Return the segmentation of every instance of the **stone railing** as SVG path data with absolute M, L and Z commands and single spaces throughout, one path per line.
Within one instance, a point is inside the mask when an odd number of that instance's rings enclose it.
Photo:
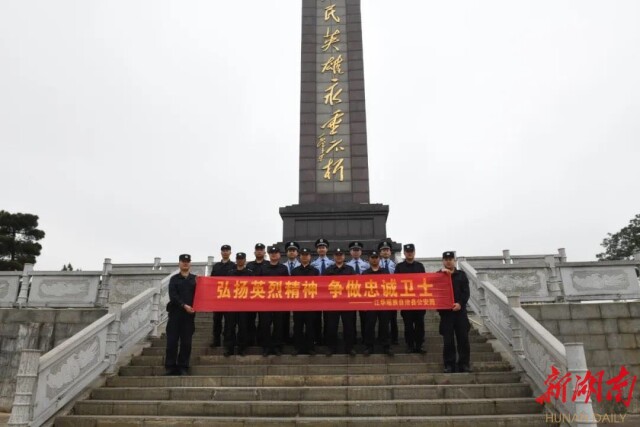
M 486 273 L 488 280 L 504 294 L 511 292 L 519 292 L 522 302 L 553 302 L 595 300 L 619 300 L 640 298 L 640 282 L 638 278 L 638 267 L 640 267 L 640 254 L 635 255 L 634 260 L 620 261 L 566 262 L 566 252 L 560 248 L 557 255 L 511 256 L 508 250 L 503 251 L 503 257 L 465 257 L 464 259 L 480 273 Z M 423 263 L 428 271 L 440 270 L 442 261 L 437 258 L 423 258 L 418 260 Z
M 148 289 L 156 287 L 165 276 L 178 268 L 177 263 L 160 264 L 160 258 L 156 258 L 154 264 L 113 264 L 108 257 L 104 262 L 102 271 L 33 271 L 33 264 L 26 264 L 23 272 L 0 272 L 0 307 L 11 308 L 81 308 L 106 307 L 109 303 L 118 302 L 123 303 Z M 208 262 L 192 263 L 192 272 L 197 275 L 208 275 L 213 264 L 213 257 L 208 257 Z
M 532 381 L 535 394 L 540 395 L 547 391 L 545 381 L 551 372 L 551 366 L 554 366 L 563 373 L 572 373 L 572 379 L 568 392 L 571 397 L 576 386 L 576 374 L 584 377 L 587 370 L 586 359 L 582 343 L 569 343 L 564 345 L 532 317 L 521 307 L 518 294 L 505 295 L 489 281 L 487 273 L 478 273 L 465 259 L 459 259 L 459 267 L 466 272 L 470 282 L 470 298 L 469 303 L 473 310 L 481 317 L 483 322 L 481 332 L 491 332 L 509 352 L 518 365 L 516 369 L 524 371 Z M 597 425 L 591 402 L 569 402 L 555 401 L 550 410 L 573 416 L 580 421 L 572 425 L 580 427 Z
M 150 288 L 123 304 L 117 302 L 109 304 L 109 312 L 105 315 L 57 347 L 43 355 L 37 350 L 23 350 L 21 356 L 14 402 L 9 422 L 9 426 L 39 426 L 43 424 L 102 374 L 115 372 L 117 362 L 120 355 L 130 352 L 133 346 L 146 336 L 158 336 L 158 327 L 166 318 L 165 306 L 168 299 L 168 281 L 173 272 Z

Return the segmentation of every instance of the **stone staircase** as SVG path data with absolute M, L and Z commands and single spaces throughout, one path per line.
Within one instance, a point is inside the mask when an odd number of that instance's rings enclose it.
M 470 334 L 473 373 L 442 374 L 442 340 L 438 333 L 437 313 L 428 311 L 426 323 L 427 334 L 426 355 L 404 353 L 404 345 L 394 346 L 395 357 L 376 354 L 366 357 L 360 354 L 355 357 L 339 354 L 327 357 L 322 354 L 291 356 L 289 347 L 282 356 L 261 357 L 259 347 L 251 348 L 246 356 L 223 357 L 221 348 L 211 349 L 211 314 L 197 315 L 190 376 L 164 376 L 163 362 L 165 338 L 156 339 L 115 376 L 108 379 L 105 386 L 93 391 L 87 400 L 77 402 L 69 415 L 56 417 L 55 425 L 59 427 L 136 426 L 282 426 L 304 425 L 387 426 L 402 424 L 414 426 L 546 426 L 541 406 L 535 402 L 530 388 L 473 328 Z

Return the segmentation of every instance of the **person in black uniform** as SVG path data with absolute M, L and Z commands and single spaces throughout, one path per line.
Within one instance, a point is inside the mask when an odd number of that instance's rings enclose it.
M 248 322 L 251 313 L 243 312 L 224 312 L 224 345 L 225 349 L 223 355 L 228 357 L 234 354 L 236 344 L 238 348 L 238 355 L 243 356 L 249 344 L 248 339 Z M 236 255 L 236 266 L 230 270 L 228 276 L 253 276 L 253 272 L 246 267 L 246 254 L 239 251 Z
M 396 264 L 391 258 L 391 245 L 388 240 L 385 239 L 378 244 L 378 250 L 380 254 L 381 258 L 380 263 L 381 267 L 386 268 L 392 275 L 395 271 Z M 398 334 L 397 311 L 394 310 L 393 313 L 388 313 L 391 318 L 389 323 L 390 325 L 390 329 L 391 343 L 397 346 L 398 342 Z
M 300 353 L 307 353 L 310 355 L 315 355 L 315 327 L 314 322 L 317 317 L 318 312 L 310 311 L 293 312 L 293 332 L 294 346 L 293 357 Z M 311 252 L 306 248 L 300 249 L 300 265 L 292 270 L 291 276 L 319 276 L 319 271 L 311 265 Z
M 282 352 L 283 341 L 282 337 L 283 329 L 283 316 L 284 312 L 259 312 L 258 316 L 259 320 L 258 330 L 261 337 L 263 350 L 262 354 L 265 358 L 271 353 L 280 356 Z M 270 246 L 268 250 L 270 262 L 262 267 L 258 276 L 289 276 L 287 267 L 280 263 L 280 254 L 279 249 L 275 246 Z
M 255 260 L 247 263 L 247 268 L 253 272 L 253 275 L 258 275 L 261 267 L 269 262 L 265 259 L 266 249 L 264 243 L 255 243 L 254 252 Z M 261 345 L 260 337 L 257 333 L 256 323 L 257 313 L 255 312 L 246 312 L 248 343 L 249 346 L 256 344 Z
M 329 356 L 337 352 L 337 337 L 339 322 L 342 318 L 344 340 L 346 353 L 352 356 L 357 355 L 354 348 L 356 335 L 356 311 L 327 311 L 326 318 L 325 330 L 327 350 L 326 355 Z M 345 264 L 345 254 L 342 249 L 338 248 L 334 252 L 334 260 L 335 264 L 327 268 L 325 275 L 329 276 L 334 275 L 356 275 L 355 270 L 350 266 Z
M 291 275 L 293 269 L 300 265 L 298 258 L 300 246 L 296 241 L 286 242 L 285 249 L 286 247 L 286 258 L 283 264 L 287 267 L 288 275 Z M 287 311 L 283 313 L 283 343 L 292 344 L 291 325 L 291 312 Z
M 470 366 L 470 347 L 468 335 L 470 328 L 470 324 L 467 314 L 466 305 L 470 296 L 469 281 L 465 272 L 456 268 L 455 252 L 451 251 L 443 252 L 443 268 L 441 271 L 451 275 L 454 297 L 454 304 L 450 310 L 438 310 L 440 317 L 439 331 L 443 338 L 443 347 L 444 373 L 461 372 L 472 372 Z M 457 347 L 458 359 L 456 365 L 456 341 Z
M 364 316 L 364 329 L 362 333 L 364 339 L 365 349 L 363 354 L 367 356 L 374 352 L 375 332 L 376 320 L 378 323 L 378 338 L 385 354 L 392 356 L 390 336 L 390 319 L 392 315 L 395 315 L 395 311 L 382 310 L 380 311 L 364 311 L 360 313 Z M 389 274 L 388 270 L 380 266 L 380 255 L 374 250 L 370 255 L 369 260 L 370 268 L 364 271 L 362 275 L 383 274 Z
M 226 276 L 231 269 L 235 267 L 235 264 L 230 260 L 231 246 L 226 244 L 221 246 L 221 256 L 222 260 L 213 265 L 210 276 Z M 223 326 L 223 312 L 213 312 L 213 341 L 210 347 L 219 347 L 221 344 L 221 337 Z
M 166 375 L 187 375 L 189 366 L 192 343 L 192 338 L 195 328 L 195 313 L 192 307 L 196 288 L 196 276 L 190 273 L 191 259 L 190 254 L 183 254 L 179 256 L 180 272 L 170 278 L 168 287 L 170 301 L 167 305 L 168 319 L 166 328 L 167 344 L 165 358 Z
M 424 322 L 426 310 L 402 310 L 401 313 L 404 323 L 405 332 L 404 333 L 407 346 L 407 352 L 414 353 L 425 354 L 426 352 L 423 348 L 425 336 L 425 327 Z M 394 274 L 419 273 L 425 273 L 425 269 L 423 264 L 415 261 L 415 248 L 414 244 L 405 244 L 403 248 L 405 260 L 397 264 Z

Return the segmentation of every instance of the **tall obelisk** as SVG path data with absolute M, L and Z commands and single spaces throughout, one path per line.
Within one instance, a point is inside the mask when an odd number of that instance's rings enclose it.
M 361 19 L 360 0 L 302 0 L 302 19 L 299 194 L 299 204 L 279 209 L 284 222 L 283 241 L 297 240 L 307 247 L 320 236 L 329 239 L 333 247 L 346 245 L 349 240 L 362 240 L 365 244 L 365 249 L 370 250 L 382 239 L 386 238 L 386 222 L 389 210 L 387 205 L 369 203 L 369 181 Z

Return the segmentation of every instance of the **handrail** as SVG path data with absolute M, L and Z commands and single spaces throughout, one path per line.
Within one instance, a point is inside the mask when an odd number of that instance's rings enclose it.
M 19 365 L 14 403 L 8 425 L 13 426 L 40 426 L 80 393 L 92 382 L 104 373 L 114 373 L 119 356 L 126 353 L 138 342 L 146 336 L 157 336 L 159 325 L 167 315 L 161 306 L 163 298 L 168 300 L 168 282 L 177 270 L 165 277 L 155 286 L 144 291 L 125 303 L 109 303 L 109 312 L 55 348 L 44 354 L 37 350 L 23 350 Z
M 552 365 L 562 371 L 571 373 L 571 393 L 576 387 L 576 374 L 583 376 L 587 369 L 586 360 L 582 343 L 568 343 L 564 345 L 522 308 L 518 294 L 505 295 L 489 282 L 486 273 L 478 273 L 466 260 L 459 260 L 459 266 L 468 276 L 470 283 L 470 305 L 482 318 L 484 327 L 497 337 L 519 366 L 531 379 L 536 392 L 541 394 L 546 391 L 545 381 Z M 571 415 L 576 414 L 575 420 L 571 425 L 577 427 L 597 426 L 591 401 L 583 402 L 565 402 L 557 401 L 552 406 L 552 410 Z

